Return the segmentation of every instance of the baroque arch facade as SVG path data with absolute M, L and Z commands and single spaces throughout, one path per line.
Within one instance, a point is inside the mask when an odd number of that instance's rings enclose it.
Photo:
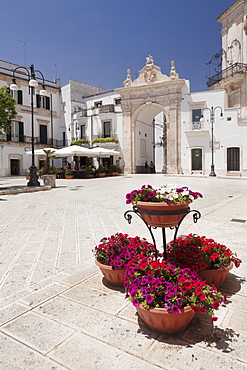
M 124 83 L 124 87 L 115 90 L 121 96 L 122 106 L 122 144 L 124 156 L 124 173 L 136 173 L 140 167 L 141 163 L 148 159 L 154 159 L 156 142 L 155 131 L 158 126 L 162 133 L 161 146 L 162 154 L 162 172 L 170 174 L 176 174 L 181 173 L 180 124 L 180 116 L 182 96 L 182 88 L 185 84 L 185 79 L 180 79 L 175 69 L 175 62 L 171 62 L 170 76 L 162 74 L 160 67 L 155 65 L 152 56 L 146 57 L 146 65 L 139 72 L 139 76 L 136 80 L 132 81 L 129 69 L 127 72 L 127 77 Z M 160 113 L 163 118 L 156 123 L 155 119 Z

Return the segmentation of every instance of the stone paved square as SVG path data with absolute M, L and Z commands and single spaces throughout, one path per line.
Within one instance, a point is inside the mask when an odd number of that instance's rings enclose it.
M 7 369 L 64 369 L 79 370 L 115 368 L 122 370 L 134 369 L 208 369 L 213 357 L 214 366 L 219 368 L 243 370 L 247 368 L 246 352 L 247 332 L 246 324 L 247 306 L 246 262 L 247 204 L 244 200 L 247 194 L 247 179 L 215 178 L 175 176 L 171 177 L 160 174 L 146 175 L 137 174 L 124 176 L 83 180 L 57 180 L 57 187 L 46 191 L 5 195 L 0 195 L 0 352 L 0 365 Z M 239 269 L 233 268 L 221 289 L 228 297 L 226 304 L 219 309 L 219 321 L 212 325 L 204 315 L 197 315 L 185 331 L 173 336 L 167 336 L 148 329 L 136 313 L 135 308 L 124 297 L 124 289 L 108 286 L 94 262 L 92 250 L 102 237 L 118 232 L 144 237 L 151 242 L 150 235 L 145 225 L 139 218 L 134 216 L 130 225 L 123 217 L 124 212 L 132 208 L 125 204 L 125 194 L 135 188 L 148 183 L 158 186 L 165 183 L 174 183 L 187 186 L 202 193 L 204 198 L 193 202 L 193 208 L 201 212 L 202 218 L 195 224 L 190 214 L 185 218 L 179 230 L 179 234 L 195 233 L 208 236 L 236 251 L 243 262 Z M 14 178 L 7 180 L 13 185 L 26 185 L 25 178 Z M 162 251 L 161 229 L 154 230 L 158 248 Z M 167 240 L 173 239 L 173 230 L 167 229 Z M 246 222 L 238 223 L 232 219 L 240 219 Z

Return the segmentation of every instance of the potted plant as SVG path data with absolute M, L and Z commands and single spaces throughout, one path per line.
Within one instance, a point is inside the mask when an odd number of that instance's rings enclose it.
M 100 166 L 96 171 L 98 177 L 105 177 L 106 175 L 106 168 L 104 166 Z
M 88 178 L 93 178 L 96 171 L 94 167 L 92 166 L 87 166 L 84 171 L 84 173 L 87 179 Z
M 119 143 L 119 140 L 117 138 L 113 137 L 108 137 L 106 138 L 96 138 L 92 140 L 92 144 L 98 143 L 102 144 L 109 143 Z
M 66 169 L 65 171 L 65 175 L 66 179 L 73 179 L 74 178 L 74 174 L 72 170 L 70 169 Z
M 30 171 L 26 171 L 25 177 L 26 175 L 26 180 L 30 180 Z
M 163 261 L 149 257 L 144 257 L 138 261 L 130 261 L 126 269 L 124 281 L 124 285 L 126 289 L 126 296 L 137 309 L 140 316 L 149 327 L 157 331 L 169 334 L 179 332 L 186 328 L 186 327 L 193 318 L 195 312 L 209 313 L 212 322 L 218 319 L 214 315 L 214 310 L 227 298 L 221 294 L 215 286 L 210 286 L 200 279 L 196 273 L 187 268 L 183 268 L 168 261 Z
M 117 176 L 119 172 L 119 166 L 115 165 L 110 165 L 109 167 L 109 171 L 112 176 Z
M 50 160 L 56 158 L 55 154 L 55 150 L 49 149 L 43 149 L 44 154 L 42 154 L 42 157 L 45 157 L 45 167 L 40 170 L 40 175 L 42 175 L 42 178 L 44 182 L 44 185 L 54 187 L 56 187 L 56 180 L 57 168 L 53 166 L 50 166 Z
M 148 185 L 144 185 L 139 189 L 135 189 L 126 194 L 126 203 L 128 204 L 132 203 L 146 223 L 151 226 L 158 227 L 170 227 L 177 226 L 179 223 L 188 212 L 189 204 L 196 199 L 200 197 L 202 198 L 202 193 L 191 191 L 187 186 L 179 187 L 174 184 L 165 184 L 158 188 Z
M 193 271 L 198 273 L 198 275 L 209 283 L 219 286 L 224 282 L 228 275 L 230 269 L 235 265 L 235 267 L 239 267 L 242 261 L 228 248 L 224 245 L 220 244 L 205 236 L 199 236 L 195 234 L 189 234 L 188 236 L 177 238 L 175 243 L 176 259 L 182 266 L 190 269 Z M 174 258 L 174 242 L 172 241 L 167 247 L 167 256 L 170 260 Z
M 107 280 L 111 283 L 115 285 L 123 285 L 124 273 L 128 262 L 134 259 L 138 260 L 140 256 L 144 256 L 153 255 L 156 251 L 155 247 L 144 239 L 140 239 L 138 236 L 134 237 L 130 237 L 129 235 L 120 233 L 116 233 L 116 234 L 103 238 L 98 245 L 94 248 L 93 252 L 95 257 L 95 263 L 100 269 Z

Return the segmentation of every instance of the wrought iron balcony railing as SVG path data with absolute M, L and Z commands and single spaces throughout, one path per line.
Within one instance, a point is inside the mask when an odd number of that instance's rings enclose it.
M 213 76 L 208 79 L 207 83 L 206 83 L 208 87 L 210 87 L 215 84 L 228 77 L 230 77 L 236 74 L 246 74 L 247 72 L 247 64 L 239 63 L 234 63 L 234 64 L 219 72 Z

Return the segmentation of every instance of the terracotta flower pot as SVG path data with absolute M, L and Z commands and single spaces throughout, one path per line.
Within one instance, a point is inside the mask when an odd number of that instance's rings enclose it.
M 98 173 L 97 176 L 100 177 L 105 177 L 106 175 L 106 173 Z
M 140 304 L 137 308 L 138 313 L 148 327 L 155 331 L 168 334 L 173 334 L 178 333 L 184 330 L 193 318 L 195 313 L 190 306 L 184 307 L 181 312 L 182 313 L 174 314 L 169 312 L 164 308 L 146 308 Z
M 73 179 L 74 177 L 74 175 L 65 175 L 65 178 L 68 179 Z
M 100 269 L 107 281 L 113 285 L 119 286 L 123 286 L 124 278 L 124 274 L 126 269 L 121 269 L 113 270 L 111 266 L 106 265 L 102 264 L 95 259 L 95 263 Z
M 231 261 L 228 267 L 217 269 L 210 269 L 200 270 L 198 273 L 199 276 L 209 284 L 213 284 L 218 287 L 223 284 L 227 277 L 229 272 L 233 267 L 233 262 Z
M 170 227 L 177 226 L 186 214 L 189 207 L 190 201 L 186 201 L 175 203 L 165 203 L 145 202 L 137 201 L 136 207 L 141 216 L 146 223 L 151 226 L 160 227 Z

